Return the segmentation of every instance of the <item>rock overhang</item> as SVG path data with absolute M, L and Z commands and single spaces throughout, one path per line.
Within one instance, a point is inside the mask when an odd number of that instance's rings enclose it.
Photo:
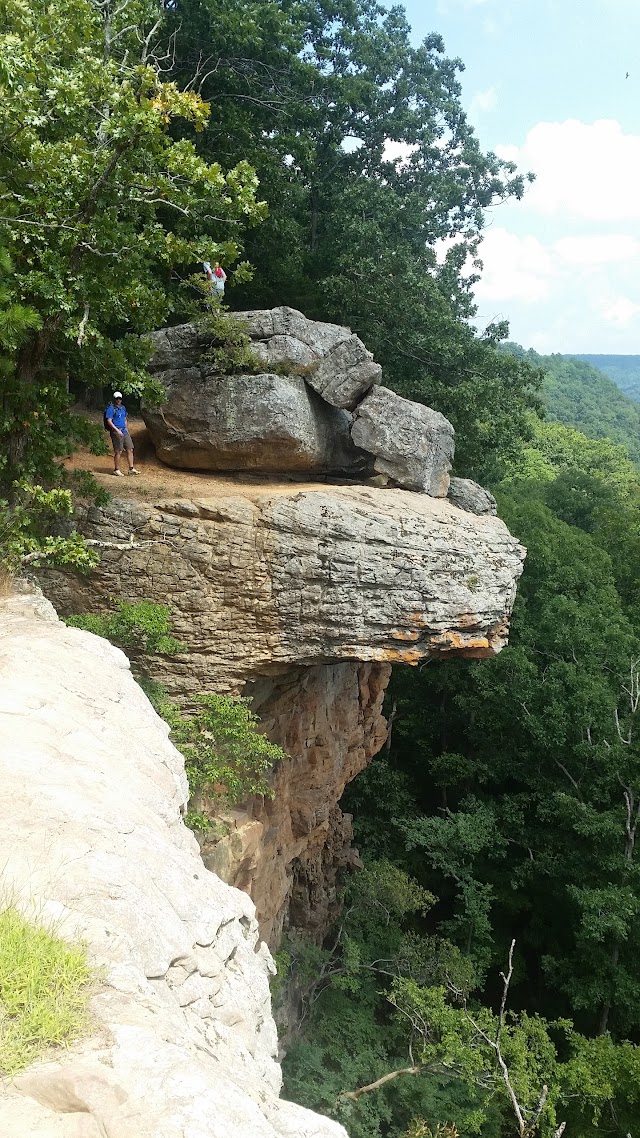
M 80 579 L 51 571 L 44 574 L 47 591 L 63 612 L 109 608 L 113 597 L 147 598 L 170 605 L 176 635 L 190 647 L 188 655 L 156 660 L 156 668 L 171 691 L 183 695 L 200 687 L 238 690 L 249 678 L 291 666 L 349 661 L 415 664 L 432 657 L 458 655 L 480 658 L 497 653 L 506 642 L 509 618 L 525 553 L 500 519 L 490 515 L 476 516 L 444 500 L 400 490 L 320 485 L 302 490 L 293 485 L 279 490 L 153 501 L 114 499 L 108 506 L 90 508 L 81 522 L 82 531 L 90 537 L 125 545 L 134 536 L 133 549 L 106 549 L 90 578 Z

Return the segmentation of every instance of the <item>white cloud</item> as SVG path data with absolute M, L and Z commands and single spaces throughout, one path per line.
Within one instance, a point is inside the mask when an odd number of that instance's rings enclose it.
M 417 145 L 396 141 L 388 138 L 385 142 L 382 156 L 383 160 L 403 164 L 407 162 L 413 152 L 417 149 Z
M 502 228 L 495 228 L 486 233 L 480 249 L 480 257 L 484 266 L 481 278 L 475 290 L 478 300 L 482 302 L 517 299 L 530 303 L 540 302 L 548 296 L 554 269 L 553 260 L 549 252 L 538 239 L 532 236 L 519 237 Z
M 495 87 L 491 86 L 485 90 L 475 93 L 470 102 L 468 111 L 469 117 L 475 120 L 481 115 L 494 110 L 498 102 L 497 91 Z
M 562 263 L 586 266 L 599 266 L 624 262 L 636 259 L 640 253 L 640 241 L 632 236 L 617 234 L 585 234 L 558 239 L 552 247 Z
M 627 297 L 623 296 L 619 296 L 612 303 L 608 304 L 602 309 L 601 314 L 605 321 L 619 328 L 624 329 L 628 328 L 635 319 L 640 313 L 640 304 L 637 304 Z
M 485 268 L 474 290 L 479 307 L 478 319 L 481 324 L 503 316 L 510 321 L 512 338 L 540 352 L 636 352 L 640 336 L 640 285 L 637 268 L 640 251 L 640 236 L 594 232 L 546 240 L 531 233 L 521 236 L 497 226 L 486 233 L 479 252 Z
M 495 147 L 499 156 L 516 162 L 522 171 L 531 170 L 536 174 L 536 181 L 526 195 L 527 207 L 545 215 L 555 215 L 600 222 L 640 219 L 640 135 L 625 134 L 618 120 L 602 119 L 589 124 L 573 119 L 561 123 L 541 122 L 531 129 L 522 147 L 506 146 Z

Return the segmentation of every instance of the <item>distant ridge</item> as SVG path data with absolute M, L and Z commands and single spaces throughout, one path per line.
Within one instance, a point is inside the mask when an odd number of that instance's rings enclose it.
M 615 443 L 624 445 L 633 462 L 640 466 L 640 356 L 568 355 L 555 354 L 544 356 L 513 343 L 507 343 L 502 348 L 542 369 L 545 373 L 542 392 L 548 418 L 577 429 L 591 439 L 607 438 Z M 595 366 L 595 360 L 606 361 L 632 361 L 637 371 L 637 401 L 629 393 L 623 393 L 615 379 L 605 372 L 603 366 Z
M 620 390 L 637 402 L 640 402 L 640 355 L 572 354 L 571 358 L 587 362 L 603 372 L 616 383 Z

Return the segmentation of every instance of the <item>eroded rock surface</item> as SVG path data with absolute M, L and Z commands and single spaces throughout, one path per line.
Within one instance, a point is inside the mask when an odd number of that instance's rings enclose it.
M 226 879 L 250 892 L 256 902 L 263 931 L 274 945 L 286 919 L 315 932 L 325 927 L 334 911 L 336 871 L 350 862 L 350 825 L 337 806 L 345 786 L 383 745 L 386 729 L 380 705 L 391 665 L 456 653 L 473 657 L 491 656 L 503 646 L 524 552 L 498 518 L 471 515 L 443 500 L 399 490 L 321 486 L 303 489 L 283 486 L 206 498 L 161 500 L 115 499 L 107 507 L 91 509 L 82 523 L 85 534 L 110 543 L 136 542 L 134 549 L 104 549 L 96 571 L 84 578 L 51 571 L 41 574 L 47 592 L 62 613 L 109 610 L 115 597 L 128 600 L 147 598 L 170 606 L 175 633 L 190 649 L 183 656 L 147 658 L 146 665 L 172 696 L 189 701 L 196 692 L 214 690 L 249 693 L 270 735 L 291 757 L 274 772 L 275 801 L 255 801 L 232 816 L 227 837 L 206 849 L 207 862 Z
M 283 674 L 293 665 L 352 661 L 414 664 L 431 656 L 455 653 L 477 658 L 492 655 L 502 648 L 525 552 L 498 518 L 468 514 L 446 501 L 399 490 L 322 486 L 300 490 L 293 488 L 206 498 L 156 501 L 116 499 L 103 508 L 91 508 L 80 526 L 89 537 L 126 544 L 133 538 L 137 547 L 124 550 L 104 548 L 98 568 L 86 579 L 52 571 L 41 574 L 48 594 L 62 613 L 109 610 L 115 598 L 148 598 L 171 606 L 176 635 L 188 645 L 188 654 L 151 660 L 151 670 L 172 694 L 187 697 L 197 690 L 240 690 L 247 681 L 262 675 Z
M 328 403 L 336 407 L 352 410 L 371 386 L 381 382 L 382 369 L 358 337 L 346 327 L 310 320 L 297 310 L 285 307 L 236 314 L 245 321 L 256 353 L 268 364 L 291 364 L 300 366 L 309 385 Z
M 217 375 L 207 353 L 213 338 L 194 323 L 153 332 L 155 353 L 148 366 L 163 384 L 168 397 L 160 408 L 143 407 L 143 414 L 159 457 L 168 464 L 186 469 L 365 474 L 373 470 L 373 459 L 359 450 L 350 437 L 351 418 L 347 413 L 381 377 L 381 369 L 359 338 L 344 327 L 309 320 L 297 310 L 283 307 L 270 310 L 234 314 L 243 320 L 252 339 L 253 354 L 264 364 L 264 374 Z
M 246 895 L 226 885 L 204 867 L 194 838 L 181 821 L 187 790 L 182 759 L 167 738 L 167 730 L 131 677 L 125 656 L 105 641 L 61 624 L 48 603 L 27 596 L 0 602 L 0 772 L 5 805 L 0 840 L 4 890 L 27 915 L 54 922 L 61 935 L 86 941 L 92 963 L 102 971 L 91 1004 L 91 1036 L 4 1084 L 0 1096 L 0 1134 L 18 1138 L 347 1138 L 344 1129 L 329 1120 L 278 1098 L 280 1075 L 267 981 L 272 964 L 267 948 L 259 946 L 254 906 Z
M 446 497 L 449 486 L 449 476 L 454 454 L 454 430 L 451 424 L 442 414 L 423 405 L 403 398 L 387 388 L 377 387 L 369 392 L 358 406 L 350 433 L 354 443 L 375 457 L 374 466 L 376 473 L 390 476 L 399 486 L 438 497 Z
M 343 663 L 305 668 L 294 668 L 281 677 L 260 679 L 246 689 L 269 737 L 292 756 L 273 773 L 274 799 L 256 799 L 247 809 L 234 812 L 228 817 L 229 833 L 220 840 L 207 840 L 203 848 L 204 863 L 225 879 L 251 893 L 263 935 L 270 945 L 277 945 L 284 920 L 319 938 L 337 915 L 336 886 L 339 871 L 359 863 L 352 845 L 351 819 L 336 806 L 346 786 L 382 747 L 386 737 L 386 722 L 382 714 L 382 704 L 391 669 L 388 664 Z
M 322 401 L 300 376 L 271 374 L 218 376 L 207 374 L 207 361 L 201 357 L 198 365 L 162 372 L 167 401 L 157 409 L 144 408 L 144 416 L 159 458 L 170 465 L 190 469 L 276 472 L 355 473 L 366 471 L 372 460 L 357 449 L 350 437 L 350 417 L 344 412 Z

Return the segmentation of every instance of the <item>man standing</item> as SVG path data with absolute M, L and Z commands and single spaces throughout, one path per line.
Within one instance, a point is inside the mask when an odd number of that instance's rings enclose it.
M 138 475 L 139 473 L 134 466 L 134 453 L 133 443 L 128 430 L 128 420 L 127 411 L 122 401 L 122 393 L 115 391 L 112 402 L 107 406 L 104 416 L 104 420 L 111 437 L 114 455 L 114 475 L 123 476 L 120 467 L 120 458 L 124 449 L 126 453 L 130 475 Z

